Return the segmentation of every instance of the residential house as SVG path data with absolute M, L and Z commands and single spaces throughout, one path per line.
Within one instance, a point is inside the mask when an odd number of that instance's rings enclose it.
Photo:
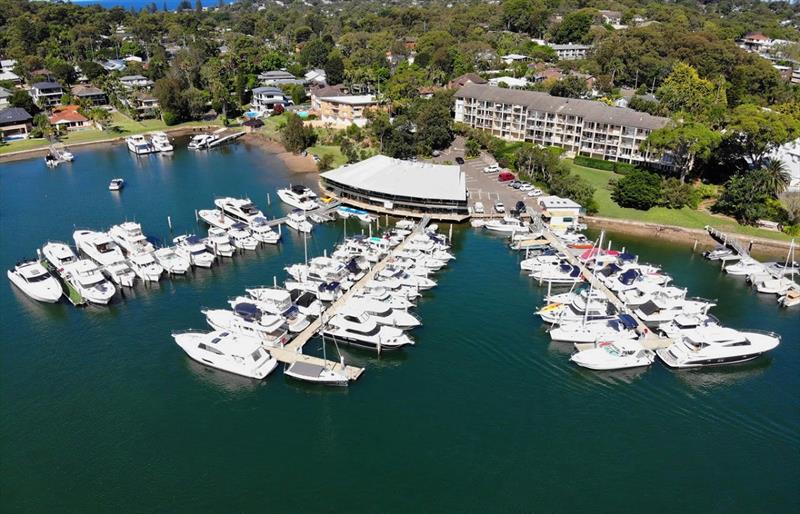
M 21 108 L 13 107 L 0 110 L 0 139 L 5 141 L 23 139 L 27 139 L 32 128 L 32 117 L 28 112 Z
M 119 59 L 110 59 L 100 64 L 106 71 L 111 72 L 119 71 L 120 72 L 125 70 L 127 66 L 123 60 Z
M 141 64 L 144 62 L 142 58 L 138 56 L 134 55 L 128 55 L 122 59 L 125 63 L 129 63 L 133 62 Z
M 13 59 L 0 59 L 0 71 L 13 71 L 17 63 L 17 61 Z
M 502 56 L 501 59 L 505 64 L 510 65 L 519 62 L 525 62 L 531 59 L 527 56 L 519 54 L 514 54 L 513 53 Z
M 52 115 L 48 117 L 48 121 L 52 126 L 61 130 L 72 131 L 76 131 L 90 129 L 94 126 L 92 122 L 78 111 L 79 106 L 75 105 L 69 105 L 54 108 Z
M 747 34 L 737 42 L 740 47 L 749 52 L 756 53 L 763 55 L 767 54 L 774 45 L 775 41 L 759 32 L 756 32 Z
M 304 77 L 305 82 L 310 86 L 319 85 L 323 86 L 327 84 L 326 79 L 326 72 L 322 69 L 312 69 L 305 74 Z
M 13 93 L 10 91 L 2 87 L 0 87 L 0 108 L 4 108 L 8 106 L 9 104 L 10 99 Z
M 102 90 L 90 84 L 84 85 L 76 85 L 72 87 L 71 92 L 73 97 L 96 106 L 106 105 L 108 103 L 106 95 Z
M 274 70 L 265 72 L 258 75 L 258 81 L 265 86 L 275 86 L 291 84 L 295 84 L 304 85 L 304 80 L 296 78 L 295 76 L 288 72 L 283 70 Z
M 261 113 L 269 113 L 278 105 L 286 106 L 293 103 L 291 99 L 279 88 L 272 86 L 255 87 L 252 91 L 251 110 Z
M 325 123 L 330 123 L 338 127 L 345 127 L 354 124 L 360 127 L 364 127 L 368 121 L 365 115 L 367 110 L 378 107 L 378 102 L 374 95 L 345 95 L 343 96 L 334 96 L 320 97 L 318 100 L 320 107 L 320 119 Z
M 15 85 L 19 85 L 22 81 L 18 75 L 11 71 L 6 70 L 2 70 L 0 73 L 0 82 L 9 82 Z
M 542 218 L 547 222 L 550 229 L 556 233 L 565 233 L 570 230 L 577 230 L 579 225 L 579 219 L 582 206 L 572 200 L 552 195 L 539 197 L 536 202 L 542 211 Z
M 501 83 L 506 85 L 508 88 L 517 89 L 525 89 L 528 85 L 528 80 L 525 78 L 518 78 L 507 76 L 501 76 L 488 79 L 489 84 L 493 86 L 499 86 Z
M 593 47 L 590 45 L 574 44 L 570 43 L 568 44 L 553 44 L 549 46 L 556 52 L 556 54 L 559 60 L 576 60 L 585 59 Z
M 545 146 L 557 146 L 565 149 L 568 155 L 583 155 L 595 158 L 630 163 L 648 163 L 656 166 L 669 167 L 671 162 L 668 156 L 662 159 L 650 154 L 644 147 L 643 143 L 651 131 L 664 127 L 669 122 L 668 118 L 654 116 L 630 109 L 613 107 L 597 101 L 555 97 L 544 93 L 470 84 L 460 89 L 455 96 L 454 120 L 490 132 L 493 136 L 512 141 L 526 141 Z
M 437 92 L 444 89 L 444 88 L 437 86 L 424 86 L 416 89 L 420 98 L 427 99 L 431 99 L 434 95 Z
M 126 76 L 119 77 L 120 84 L 124 87 L 128 89 L 143 88 L 148 88 L 152 86 L 153 82 L 145 77 L 141 75 L 130 75 Z
M 787 190 L 791 192 L 800 192 L 800 139 L 796 139 L 781 146 L 771 153 L 769 157 L 783 162 L 786 172 L 789 174 L 790 180 Z
M 533 76 L 533 81 L 536 83 L 540 83 L 548 80 L 557 81 L 562 79 L 564 75 L 560 68 L 552 67 L 548 67 L 536 72 Z
M 62 97 L 64 93 L 62 86 L 55 82 L 38 82 L 33 84 L 29 94 L 37 105 L 44 108 L 60 105 Z
M 342 96 L 348 94 L 348 90 L 342 85 L 334 85 L 330 86 L 312 88 L 310 95 L 311 105 L 311 109 L 318 114 L 320 113 L 320 105 L 319 100 L 321 97 Z
M 466 73 L 454 79 L 449 82 L 447 87 L 450 89 L 458 89 L 469 83 L 478 84 L 486 84 L 489 82 L 487 80 L 474 73 Z
M 618 26 L 622 24 L 622 14 L 620 11 L 606 10 L 599 10 L 599 15 L 601 19 L 604 24 L 608 24 L 614 26 Z
M 136 91 L 131 95 L 130 99 L 121 99 L 122 103 L 134 111 L 139 118 L 152 118 L 158 115 L 159 106 L 157 98 L 144 91 Z

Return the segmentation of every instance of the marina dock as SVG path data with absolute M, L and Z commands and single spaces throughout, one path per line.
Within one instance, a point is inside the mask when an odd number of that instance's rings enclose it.
M 213 148 L 215 147 L 237 139 L 245 134 L 245 131 L 236 131 L 232 132 L 231 129 L 225 128 L 220 128 L 212 133 L 220 138 L 207 144 L 207 148 Z
M 282 348 L 275 348 L 269 350 L 277 360 L 286 364 L 292 364 L 296 362 L 304 362 L 321 366 L 326 366 L 338 371 L 342 371 L 342 365 L 336 362 L 324 360 L 320 358 L 302 354 L 303 346 L 310 341 L 322 327 L 323 321 L 329 319 L 354 296 L 357 290 L 370 281 L 391 261 L 393 257 L 403 249 L 412 237 L 422 232 L 432 218 L 426 215 L 420 221 L 414 229 L 402 243 L 390 251 L 385 258 L 377 263 L 343 295 L 335 301 L 313 322 Z M 358 379 L 365 369 L 353 366 L 344 366 L 344 373 L 350 381 Z
M 722 245 L 734 251 L 742 257 L 749 256 L 749 252 L 744 247 L 740 240 L 721 231 L 710 226 L 706 225 L 705 228 L 710 237 Z

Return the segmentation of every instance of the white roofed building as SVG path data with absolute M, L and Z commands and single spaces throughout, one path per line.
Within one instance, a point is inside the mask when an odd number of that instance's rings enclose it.
M 339 198 L 345 203 L 368 209 L 377 207 L 381 212 L 396 212 L 400 214 L 418 215 L 429 214 L 434 218 L 449 219 L 468 216 L 466 178 L 459 166 L 407 161 L 392 158 L 382 155 L 377 155 L 357 163 L 343 166 L 320 174 L 320 183 L 323 188 Z
M 582 206 L 572 200 L 552 195 L 538 198 L 537 202 L 542 211 L 542 219 L 548 223 L 551 230 L 556 233 L 563 233 L 569 230 L 578 230 L 581 207 Z

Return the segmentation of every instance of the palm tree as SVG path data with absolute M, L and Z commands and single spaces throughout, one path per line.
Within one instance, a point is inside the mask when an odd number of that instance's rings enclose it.
M 765 192 L 776 197 L 785 191 L 789 185 L 791 180 L 791 176 L 786 170 L 784 162 L 778 159 L 770 159 L 760 170 L 762 186 Z

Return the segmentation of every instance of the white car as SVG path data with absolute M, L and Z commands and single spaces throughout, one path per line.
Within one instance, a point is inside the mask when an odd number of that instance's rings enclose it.
M 499 172 L 501 168 L 499 166 L 496 162 L 485 167 L 484 166 L 483 172 L 486 173 L 494 173 Z
M 534 188 L 535 187 L 530 184 L 526 183 L 524 183 L 520 186 L 519 190 L 522 191 L 532 191 Z
M 527 195 L 530 197 L 537 197 L 542 195 L 543 194 L 542 190 L 538 189 L 539 188 L 534 188 L 534 189 L 528 192 Z
M 494 204 L 494 208 L 497 213 L 503 213 L 505 212 L 505 208 L 503 203 L 501 202 L 497 202 Z
M 485 213 L 485 209 L 483 204 L 480 202 L 476 202 L 474 205 L 474 212 L 480 214 Z

